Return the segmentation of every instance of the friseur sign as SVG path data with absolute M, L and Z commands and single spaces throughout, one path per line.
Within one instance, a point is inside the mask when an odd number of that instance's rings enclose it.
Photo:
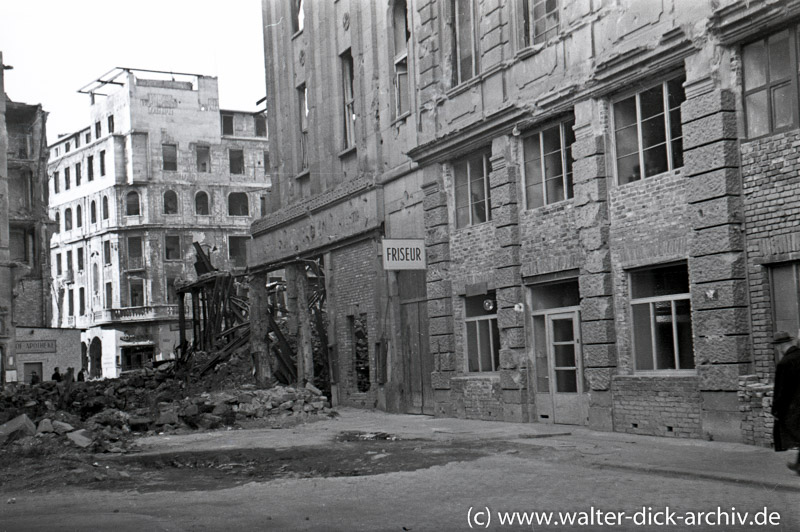
M 383 239 L 383 266 L 385 270 L 422 270 L 426 269 L 426 260 L 424 239 Z

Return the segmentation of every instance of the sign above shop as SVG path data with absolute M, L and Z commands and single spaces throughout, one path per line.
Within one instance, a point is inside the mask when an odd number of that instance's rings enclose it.
M 426 260 L 424 239 L 383 239 L 383 266 L 385 270 L 422 270 L 426 269 Z

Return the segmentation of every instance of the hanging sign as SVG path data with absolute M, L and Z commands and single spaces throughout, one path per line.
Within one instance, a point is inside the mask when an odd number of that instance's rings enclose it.
M 422 270 L 426 269 L 426 260 L 424 239 L 383 239 L 383 266 L 385 270 Z

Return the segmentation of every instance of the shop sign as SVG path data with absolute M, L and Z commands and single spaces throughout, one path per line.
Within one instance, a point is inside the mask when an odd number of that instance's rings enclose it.
M 385 270 L 422 270 L 426 269 L 426 260 L 424 239 L 383 239 L 383 266 Z

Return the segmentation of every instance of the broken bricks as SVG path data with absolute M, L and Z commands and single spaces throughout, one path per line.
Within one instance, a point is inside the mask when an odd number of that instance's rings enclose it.
M 36 427 L 29 417 L 23 414 L 0 426 L 0 445 L 26 436 L 32 436 L 36 434 Z

